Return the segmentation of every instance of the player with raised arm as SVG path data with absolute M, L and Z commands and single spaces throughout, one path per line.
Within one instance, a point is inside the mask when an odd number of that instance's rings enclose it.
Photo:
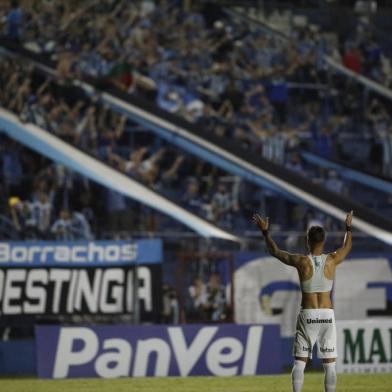
M 295 358 L 292 373 L 292 380 L 293 392 L 300 392 L 304 381 L 304 371 L 308 358 L 312 357 L 313 346 L 317 341 L 318 357 L 322 360 L 325 373 L 324 383 L 326 392 L 334 392 L 336 388 L 336 360 L 337 356 L 336 339 L 336 329 L 334 313 L 331 298 L 331 293 L 336 267 L 346 258 L 352 247 L 352 234 L 351 229 L 353 210 L 347 214 L 345 222 L 346 226 L 346 232 L 342 247 L 331 253 L 327 254 L 323 253 L 325 242 L 325 231 L 323 227 L 317 226 L 310 227 L 307 233 L 308 255 L 292 254 L 280 249 L 268 233 L 269 223 L 268 218 L 263 218 L 258 214 L 254 214 L 253 220 L 263 234 L 269 253 L 285 264 L 296 268 L 298 272 L 302 295 L 301 308 L 297 321 L 293 352 Z

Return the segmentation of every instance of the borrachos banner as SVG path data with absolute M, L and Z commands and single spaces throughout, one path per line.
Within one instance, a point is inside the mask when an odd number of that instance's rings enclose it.
M 176 326 L 105 326 L 81 327 L 36 326 L 36 333 L 38 368 L 38 377 L 45 378 L 95 377 L 110 378 L 129 376 L 137 377 L 150 376 L 224 376 L 270 374 L 280 373 L 282 369 L 279 326 L 269 325 L 238 326 L 229 324 L 209 326 L 194 325 Z
M 235 286 L 235 315 L 237 323 L 265 323 L 280 324 L 282 336 L 287 337 L 294 336 L 296 319 L 300 307 L 301 295 L 298 277 L 296 269 L 285 265 L 271 256 L 259 257 L 256 252 L 238 252 L 236 259 Z M 335 310 L 335 319 L 340 320 L 350 320 L 366 319 L 370 317 L 392 316 L 392 258 L 385 257 L 363 258 L 349 258 L 337 267 L 333 293 L 333 299 Z
M 347 373 L 392 372 L 392 319 L 373 319 L 375 320 L 342 321 L 337 323 L 338 352 L 337 367 L 337 371 L 341 373 Z
M 162 241 L 159 239 L 143 239 L 134 241 L 45 241 L 23 242 L 0 242 L 0 267 L 20 267 L 30 266 L 34 267 L 53 266 L 71 267 L 80 266 L 112 266 L 136 264 L 150 264 L 162 262 Z
M 20 316 L 36 316 L 83 315 L 99 315 L 132 314 L 133 310 L 134 280 L 134 267 L 106 267 L 102 268 L 5 268 L 0 269 L 0 314 L 2 322 L 12 317 L 17 321 Z M 154 320 L 160 311 L 161 269 L 161 264 L 138 265 L 137 272 L 139 286 L 137 292 L 139 300 L 142 321 Z

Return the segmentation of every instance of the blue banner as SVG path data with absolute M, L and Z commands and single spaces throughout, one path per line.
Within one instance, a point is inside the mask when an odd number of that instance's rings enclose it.
M 128 326 L 123 325 L 83 327 L 36 326 L 38 374 L 42 378 L 50 378 L 99 377 L 103 378 L 159 376 L 224 376 L 270 374 L 282 373 L 282 364 L 280 354 L 280 333 L 278 325 L 226 325 L 145 326 Z
M 81 267 L 116 266 L 136 264 L 153 264 L 162 262 L 162 241 L 159 239 L 145 239 L 147 240 L 127 241 L 84 241 L 70 242 L 48 241 L 26 242 L 0 242 L 0 267 L 51 267 L 55 266 L 68 267 Z

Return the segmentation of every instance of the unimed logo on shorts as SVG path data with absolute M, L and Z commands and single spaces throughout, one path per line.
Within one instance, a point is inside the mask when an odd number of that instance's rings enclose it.
M 306 318 L 307 324 L 332 324 L 333 321 L 332 318 L 327 319 L 323 319 L 315 318 L 316 319 L 310 318 Z
M 280 373 L 282 369 L 279 346 L 279 327 L 275 325 L 263 326 L 258 325 L 252 326 L 224 325 L 220 326 L 173 326 L 169 327 L 153 326 L 118 326 L 72 327 L 39 326 L 36 331 L 38 352 L 38 373 L 41 378 L 92 377 L 112 378 L 121 377 L 210 375 L 223 376 L 266 374 Z

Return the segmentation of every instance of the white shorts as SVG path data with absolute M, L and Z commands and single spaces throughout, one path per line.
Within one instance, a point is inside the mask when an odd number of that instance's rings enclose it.
M 317 354 L 318 358 L 322 359 L 337 358 L 336 335 L 336 327 L 334 313 L 333 309 L 302 309 L 298 316 L 293 351 L 293 356 L 300 357 L 312 358 L 312 352 L 314 344 L 317 342 Z

